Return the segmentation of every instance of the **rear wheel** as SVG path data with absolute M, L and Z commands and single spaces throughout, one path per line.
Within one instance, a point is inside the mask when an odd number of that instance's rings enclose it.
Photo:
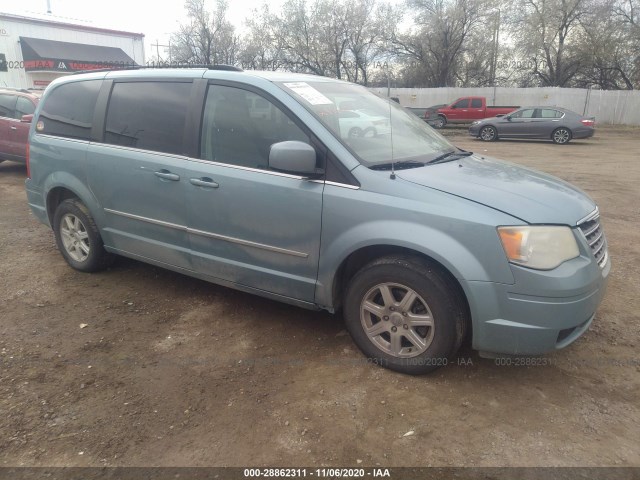
M 113 262 L 114 256 L 106 251 L 98 229 L 87 207 L 77 199 L 67 199 L 60 203 L 55 212 L 53 223 L 53 227 L 58 248 L 69 265 L 75 269 L 84 272 L 95 272 L 106 268 Z
M 484 141 L 493 141 L 497 140 L 497 130 L 492 126 L 486 126 L 481 129 L 479 133 L 479 137 Z
M 569 129 L 564 127 L 560 127 L 555 130 L 552 134 L 552 139 L 554 143 L 559 144 L 565 144 L 569 142 L 572 138 L 572 133 Z
M 373 261 L 361 269 L 351 280 L 344 299 L 344 313 L 346 325 L 356 344 L 372 362 L 393 370 L 409 374 L 423 374 L 447 365 L 449 358 L 455 354 L 463 340 L 465 319 L 460 299 L 445 276 L 420 258 L 408 256 L 389 256 Z

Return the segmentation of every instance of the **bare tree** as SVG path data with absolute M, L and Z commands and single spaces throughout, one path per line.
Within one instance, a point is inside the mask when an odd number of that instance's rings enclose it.
M 573 78 L 583 65 L 583 59 L 577 46 L 577 31 L 581 28 L 580 21 L 584 18 L 590 7 L 591 0 L 520 0 L 517 4 L 516 14 L 512 26 L 512 35 L 524 57 L 532 63 L 532 71 L 543 86 L 559 86 L 564 87 L 570 85 Z
M 248 33 L 244 36 L 241 50 L 239 54 L 240 63 L 244 69 L 269 70 L 277 70 L 286 66 L 286 62 L 283 42 L 283 37 L 277 34 L 275 26 L 277 23 L 277 17 L 270 11 L 269 7 L 265 2 L 259 10 L 254 10 L 252 17 L 247 19 L 245 23 L 248 29 Z
M 638 58 L 637 47 L 635 47 L 631 33 L 632 25 L 622 16 L 616 13 L 617 6 L 613 0 L 608 0 L 595 6 L 582 20 L 582 27 L 578 47 L 581 52 L 585 65 L 576 79 L 575 84 L 581 87 L 587 87 L 595 85 L 603 89 L 633 89 L 633 79 L 635 67 L 634 57 Z
M 428 86 L 454 86 L 458 80 L 457 74 L 462 62 L 467 41 L 474 31 L 483 26 L 489 5 L 483 0 L 408 0 L 407 5 L 415 15 L 415 28 L 411 31 L 397 33 L 392 39 L 396 54 L 410 64 L 424 76 L 423 85 Z
M 185 4 L 189 23 L 180 26 L 179 30 L 172 36 L 171 55 L 174 60 L 179 63 L 202 64 L 208 65 L 213 64 L 236 64 L 239 45 L 239 38 L 235 33 L 235 28 L 226 17 L 228 6 L 226 0 L 215 0 L 213 10 L 209 11 L 205 6 L 205 0 L 187 0 Z
M 386 41 L 399 16 L 397 10 L 388 4 L 377 4 L 375 0 L 350 0 L 347 4 L 347 62 L 344 63 L 343 67 L 349 80 L 367 85 L 373 69 L 378 69 L 385 64 L 389 54 L 389 49 Z

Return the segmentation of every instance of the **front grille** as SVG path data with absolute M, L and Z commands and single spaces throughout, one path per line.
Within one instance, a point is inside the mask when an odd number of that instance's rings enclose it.
M 597 208 L 592 214 L 580 222 L 578 226 L 585 237 L 596 260 L 602 269 L 606 265 L 608 257 L 608 249 L 606 239 L 603 230 L 600 225 L 599 214 Z

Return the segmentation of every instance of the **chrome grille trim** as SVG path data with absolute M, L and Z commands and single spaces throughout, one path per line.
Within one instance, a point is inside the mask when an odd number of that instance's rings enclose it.
M 575 224 L 579 226 L 584 223 L 599 217 L 599 209 L 596 205 L 596 208 L 589 214 L 580 220 Z
M 599 223 L 596 223 L 593 227 L 586 232 L 584 232 L 585 236 L 589 236 L 591 234 L 599 228 Z
M 598 236 L 593 240 L 589 242 L 589 244 L 592 248 L 595 243 L 596 243 L 602 238 L 603 234 L 602 230 L 600 230 Z M 594 228 L 593 231 L 591 233 L 594 231 L 598 229 L 599 228 Z M 585 236 L 588 236 L 588 234 L 585 234 Z M 596 226 L 599 227 L 599 225 Z
M 587 243 L 596 261 L 602 269 L 608 261 L 608 247 L 605 235 L 599 221 L 599 212 L 597 208 L 592 213 L 580 220 L 577 224 Z

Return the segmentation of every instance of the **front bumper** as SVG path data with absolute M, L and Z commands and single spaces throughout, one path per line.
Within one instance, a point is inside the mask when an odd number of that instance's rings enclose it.
M 474 137 L 478 137 L 479 135 L 479 131 L 481 127 L 480 125 L 473 125 L 469 127 L 468 132 L 470 136 Z
M 473 348 L 485 352 L 519 355 L 537 355 L 566 347 L 582 335 L 589 327 L 604 296 L 611 264 L 609 259 L 602 269 L 591 255 L 583 254 L 550 271 L 536 271 L 512 265 L 515 283 L 511 285 L 488 282 L 465 282 L 473 323 Z

